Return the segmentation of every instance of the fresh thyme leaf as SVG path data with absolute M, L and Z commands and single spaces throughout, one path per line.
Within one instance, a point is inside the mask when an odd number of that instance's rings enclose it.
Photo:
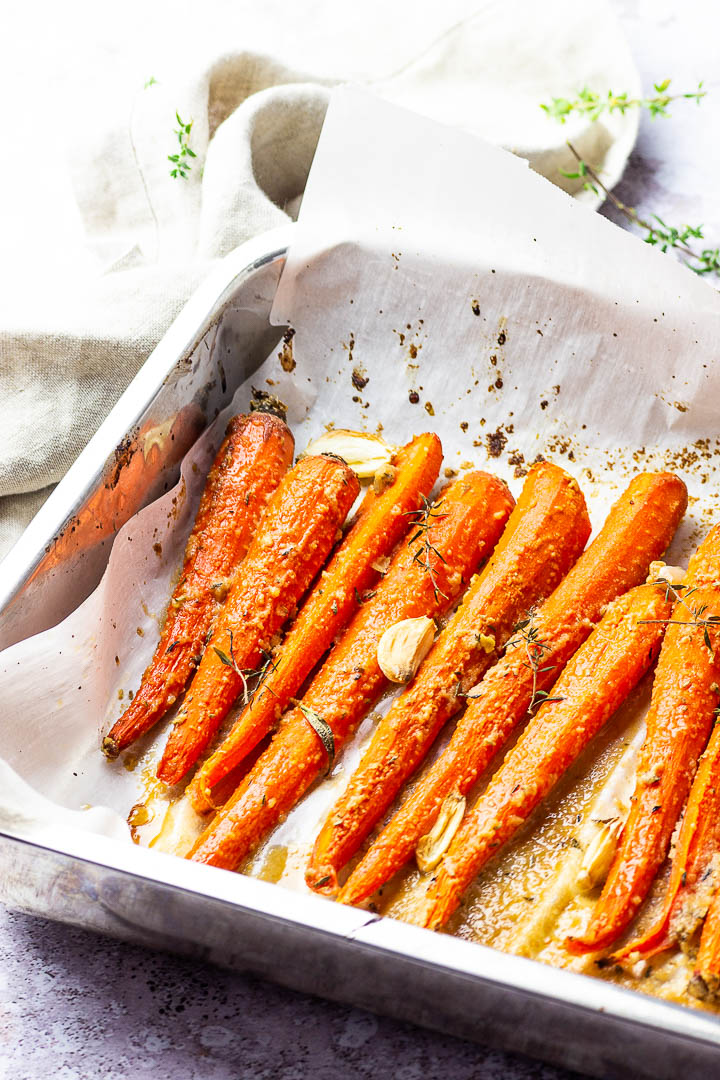
M 585 177 L 584 188 L 598 194 L 602 193 L 627 220 L 644 231 L 643 241 L 653 246 L 658 246 L 663 253 L 673 250 L 677 251 L 685 265 L 698 275 L 720 275 L 720 248 L 705 247 L 699 250 L 690 243 L 694 239 L 704 239 L 703 225 L 693 226 L 685 224 L 678 227 L 668 225 L 656 214 L 650 215 L 658 223 L 655 225 L 641 217 L 634 208 L 624 203 L 605 186 L 595 168 L 585 162 L 573 144 L 568 140 L 567 145 L 578 163 L 579 169 L 577 174 L 561 171 L 568 177 Z M 584 169 L 580 173 L 580 165 Z
M 550 646 L 539 638 L 539 628 L 533 624 L 536 612 L 532 608 L 527 617 L 516 624 L 513 630 L 513 635 L 506 647 L 507 649 L 521 647 L 525 649 L 526 659 L 522 664 L 532 672 L 532 685 L 531 696 L 527 711 L 531 716 L 539 705 L 546 702 L 563 701 L 562 697 L 549 697 L 548 692 L 538 687 L 538 676 L 554 670 L 556 665 L 540 666 L 546 652 L 550 651 Z
M 412 559 L 429 575 L 436 602 L 439 597 L 448 598 L 438 586 L 431 556 L 433 556 L 446 566 L 446 561 L 441 552 L 431 542 L 429 533 L 434 520 L 441 520 L 448 515 L 437 512 L 442 504 L 442 500 L 435 504 L 431 503 L 426 497 L 422 496 L 422 510 L 409 512 L 417 517 L 416 524 L 417 530 L 408 542 L 408 547 L 412 547 L 416 542 L 420 541 L 418 548 L 412 553 Z
M 320 879 L 314 884 L 314 888 L 319 889 L 326 885 L 331 881 L 331 875 L 326 875 Z
M 176 110 L 176 119 L 179 126 L 172 132 L 177 136 L 179 147 L 178 153 L 167 155 L 168 160 L 175 166 L 170 171 L 170 177 L 186 179 L 192 167 L 189 159 L 198 156 L 189 146 L 190 137 L 194 121 L 192 119 L 186 124 Z
M 230 659 L 222 650 L 217 647 L 213 646 L 214 651 L 224 665 L 235 669 L 236 666 L 233 660 Z
M 154 76 L 152 76 L 144 83 L 144 89 L 147 89 L 154 85 L 157 85 L 158 82 Z
M 634 108 L 647 110 L 653 119 L 659 116 L 665 117 L 669 116 L 668 106 L 675 101 L 684 100 L 694 100 L 698 104 L 707 93 L 701 80 L 695 91 L 673 94 L 667 93 L 672 80 L 666 79 L 661 82 L 654 84 L 655 96 L 631 98 L 627 92 L 617 93 L 609 90 L 606 95 L 598 94 L 585 87 L 578 91 L 576 98 L 553 97 L 550 103 L 541 103 L 540 108 L 549 116 L 563 125 L 572 114 L 586 116 L 594 123 L 605 113 L 611 114 L 617 111 L 622 115 Z
M 328 723 L 314 710 L 299 702 L 299 707 L 305 717 L 320 739 L 327 754 L 328 758 L 328 764 L 326 772 L 329 773 L 333 765 L 335 757 L 335 741 L 332 729 Z

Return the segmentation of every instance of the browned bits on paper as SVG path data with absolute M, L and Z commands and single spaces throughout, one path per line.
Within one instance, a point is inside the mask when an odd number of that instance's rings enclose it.
M 290 327 L 283 334 L 281 350 L 278 354 L 282 369 L 287 372 L 291 372 L 296 368 L 296 362 L 293 353 L 293 349 L 292 340 L 295 334 L 295 330 Z
M 409 393 L 409 399 L 410 403 L 415 404 L 419 403 L 420 399 L 418 391 L 412 390 Z
M 479 317 L 481 313 L 479 302 L 476 300 L 471 301 L 471 310 L 474 315 Z
M 434 408 L 431 402 L 427 401 L 424 406 L 425 409 L 430 416 L 434 416 L 435 414 Z
M 353 370 L 351 380 L 354 387 L 358 390 L 363 390 L 369 381 L 369 377 L 356 367 Z
M 507 443 L 507 437 L 500 427 L 495 432 L 487 434 L 485 438 L 488 455 L 496 458 L 500 457 Z

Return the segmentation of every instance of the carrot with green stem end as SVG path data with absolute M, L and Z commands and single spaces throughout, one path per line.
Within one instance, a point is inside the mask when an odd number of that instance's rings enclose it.
M 320 775 L 332 765 L 333 758 L 387 685 L 378 657 L 378 644 L 385 631 L 402 620 L 437 616 L 449 608 L 479 564 L 491 553 L 511 512 L 513 500 L 505 485 L 486 473 L 469 473 L 446 489 L 434 506 L 425 508 L 394 555 L 387 572 L 373 596 L 359 609 L 298 705 L 287 714 L 273 740 L 192 849 L 190 859 L 233 870 L 283 818 Z
M 186 547 L 182 573 L 169 604 L 164 628 L 154 654 L 131 705 L 115 723 L 103 741 L 102 748 L 107 757 L 113 758 L 155 724 L 175 702 L 182 692 L 202 653 L 206 637 L 227 593 L 229 577 L 244 557 L 268 501 L 292 462 L 294 440 L 285 423 L 276 416 L 258 411 L 247 416 L 239 415 L 230 420 L 225 438 L 210 471 L 195 522 Z
M 537 611 L 522 620 L 502 659 L 483 677 L 445 750 L 399 808 L 344 885 L 338 898 L 343 902 L 357 904 L 371 895 L 411 858 L 421 838 L 431 830 L 449 793 L 455 789 L 463 798 L 523 718 L 541 704 L 566 663 L 589 634 L 608 603 L 646 578 L 650 563 L 658 558 L 668 545 L 687 506 L 687 491 L 680 478 L 668 473 L 644 473 L 636 476 L 611 510 L 604 527 L 559 586 Z
M 220 746 L 199 769 L 187 793 L 200 814 L 214 809 L 212 790 L 273 728 L 287 705 L 358 606 L 361 596 L 379 577 L 383 566 L 378 563 L 388 556 L 408 526 L 408 515 L 419 509 L 435 483 L 442 460 L 442 446 L 436 434 L 422 434 L 397 452 L 387 473 L 387 486 L 369 487 L 351 527 L 296 618 L 274 660 L 273 668 L 262 688 L 245 708 Z
M 484 569 L 471 583 L 458 610 L 441 633 L 412 683 L 378 724 L 369 747 L 343 795 L 333 807 L 317 839 L 305 878 L 311 888 L 324 881 L 319 890 L 329 895 L 337 892 L 337 871 L 348 862 L 392 802 L 401 787 L 425 757 L 444 723 L 462 708 L 467 693 L 495 662 L 521 615 L 551 592 L 582 552 L 591 530 L 585 502 L 577 482 L 559 467 L 544 461 L 531 469 L 501 539 Z
M 720 889 L 716 889 L 708 910 L 704 923 L 694 970 L 688 989 L 691 994 L 700 999 L 716 998 L 720 993 Z M 717 736 L 720 729 L 716 726 L 713 733 Z
M 466 815 L 455 836 L 435 837 L 434 864 L 440 863 L 428 890 L 423 915 L 423 925 L 433 928 L 443 925 L 458 905 L 463 892 L 482 867 L 511 838 L 596 735 L 657 658 L 665 626 L 673 607 L 668 588 L 663 582 L 634 587 L 611 603 L 597 626 L 568 663 L 551 690 L 551 695 L 535 714 L 471 811 Z
M 666 854 L 680 813 L 688 795 L 699 758 L 708 741 L 718 700 L 717 685 L 720 678 L 720 658 L 715 659 L 720 640 L 720 541 L 720 526 L 715 527 L 690 561 L 683 592 L 676 603 L 666 631 L 653 684 L 652 698 L 647 718 L 647 736 L 640 755 L 637 781 L 631 811 L 600 897 L 583 934 L 566 940 L 567 949 L 574 954 L 594 952 L 612 945 L 636 915 Z
M 241 690 L 247 691 L 247 679 L 258 672 L 263 653 L 271 660 L 272 639 L 289 617 L 321 568 L 358 493 L 359 485 L 354 472 L 339 458 L 322 455 L 303 458 L 285 477 L 270 501 L 245 558 L 234 577 L 221 614 L 172 729 L 156 774 L 168 784 L 176 784 L 199 759 Z

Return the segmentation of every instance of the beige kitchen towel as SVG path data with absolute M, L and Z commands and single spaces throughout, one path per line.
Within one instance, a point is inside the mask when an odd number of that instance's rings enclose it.
M 545 116 L 538 103 L 581 89 L 639 91 L 638 76 L 618 22 L 605 4 L 581 5 L 565 0 L 542 6 L 531 0 L 365 0 L 207 0 L 203 3 L 128 0 L 115 10 L 86 0 L 60 5 L 30 0 L 5 14 L 0 56 L 6 166 L 0 185 L 0 410 L 0 556 L 5 552 L 77 455 L 213 263 L 248 238 L 296 216 L 332 86 L 349 81 L 444 122 L 461 126 L 520 154 L 552 181 L 567 184 L 557 169 L 568 162 L 567 136 L 601 169 L 608 185 L 618 179 L 636 137 L 637 117 L 614 115 L 594 125 L 580 119 L 562 127 Z M 417 170 L 434 147 L 417 146 Z M 373 154 L 373 145 L 357 145 L 356 155 Z M 478 199 L 484 198 L 482 177 L 477 178 Z

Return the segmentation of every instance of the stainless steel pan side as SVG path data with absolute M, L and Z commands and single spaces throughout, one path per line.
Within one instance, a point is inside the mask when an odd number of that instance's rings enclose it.
M 245 244 L 227 257 L 198 289 L 0 567 L 0 649 L 57 623 L 95 589 L 105 568 L 115 533 L 133 514 L 176 482 L 182 457 L 210 421 L 229 402 L 238 385 L 261 363 L 281 333 L 267 321 L 293 227 L 289 226 Z
M 630 1077 L 647 1080 L 708 1078 L 716 1073 L 720 1059 L 720 1026 L 713 1017 L 645 997 L 608 984 L 338 905 L 315 896 L 301 896 L 272 885 L 141 849 L 126 848 L 92 835 L 59 836 L 52 848 L 5 834 L 0 837 L 0 899 L 11 906 L 142 944 L 202 958 L 231 969 L 256 974 L 297 989 L 363 1007 L 494 1046 L 518 1051 L 599 1077 Z

